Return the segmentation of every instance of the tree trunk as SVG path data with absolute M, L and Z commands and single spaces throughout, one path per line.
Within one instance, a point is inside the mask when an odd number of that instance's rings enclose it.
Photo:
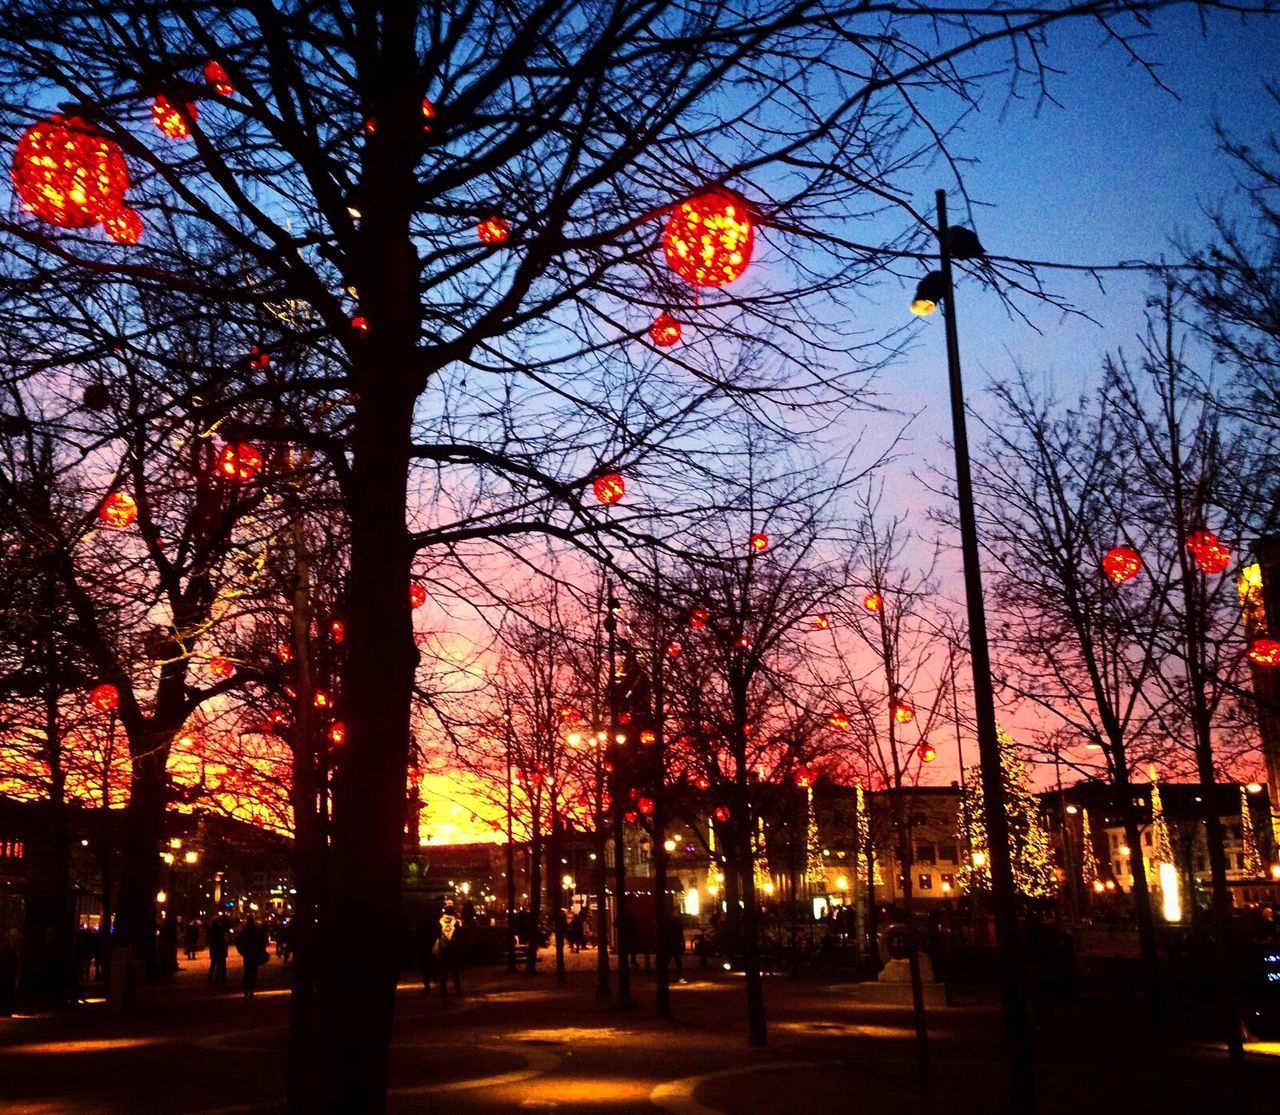
M 1123 750 L 1116 753 L 1116 768 L 1115 783 L 1122 811 L 1122 821 L 1126 842 L 1130 850 L 1130 867 L 1133 880 L 1133 897 L 1140 952 L 1140 961 L 1147 1006 L 1154 1028 L 1162 1031 L 1164 1023 L 1164 991 L 1159 965 L 1154 917 L 1142 849 L 1140 832 Z
M 608 999 L 611 995 L 611 982 L 608 946 L 609 936 L 608 907 L 608 873 L 606 860 L 607 840 L 605 833 L 605 818 L 603 812 L 599 811 L 596 818 L 595 850 L 596 854 L 595 876 L 597 911 L 597 966 L 596 999 Z
M 132 959 L 144 962 L 149 980 L 159 977 L 156 932 L 156 898 L 160 885 L 160 849 L 167 798 L 166 770 L 169 745 L 167 738 L 162 745 L 139 749 L 132 748 L 130 796 L 125 822 L 125 835 L 114 947 L 127 948 Z
M 760 962 L 758 932 L 759 912 L 754 880 L 754 871 L 749 824 L 741 824 L 738 845 L 742 893 L 742 940 L 741 945 L 745 982 L 749 1044 L 753 1046 L 767 1046 L 767 1029 Z M 747 817 L 745 797 L 743 793 L 741 817 Z
M 564 952 L 565 942 L 563 908 L 564 900 L 561 865 L 561 833 L 559 812 L 555 805 L 556 794 L 552 794 L 552 823 L 549 858 L 552 868 L 548 878 L 548 890 L 549 902 L 554 918 L 556 983 L 566 983 L 566 976 Z
M 543 871 L 543 855 L 541 831 L 539 821 L 539 795 L 535 795 L 532 802 L 529 895 L 530 928 L 525 961 L 525 973 L 530 976 L 536 973 L 537 957 L 541 931 Z

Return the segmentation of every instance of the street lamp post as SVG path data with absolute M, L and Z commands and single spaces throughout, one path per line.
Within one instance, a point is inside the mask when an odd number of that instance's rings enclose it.
M 1009 849 L 1009 835 L 993 694 L 963 388 L 958 344 L 952 265 L 953 249 L 963 243 L 962 258 L 980 253 L 971 230 L 949 228 L 944 190 L 936 191 L 941 272 L 932 272 L 921 282 L 913 308 L 918 313 L 929 313 L 939 301 L 943 304 L 963 564 L 978 741 L 1001 990 L 1014 1112 L 1031 1115 L 1037 1110 L 1025 986 L 1019 949 L 1015 888 Z

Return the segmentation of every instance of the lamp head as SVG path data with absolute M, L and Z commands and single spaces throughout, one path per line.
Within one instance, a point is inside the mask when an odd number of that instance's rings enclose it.
M 920 280 L 910 307 L 912 313 L 918 316 L 927 316 L 935 311 L 938 303 L 944 299 L 947 293 L 945 279 L 940 271 L 931 271 Z

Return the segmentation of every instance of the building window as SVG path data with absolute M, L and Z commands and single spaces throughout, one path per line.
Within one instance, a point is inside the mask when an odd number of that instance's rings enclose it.
M 1114 874 L 1118 877 L 1124 873 L 1123 868 L 1123 863 L 1121 859 L 1116 859 L 1114 862 Z
M 1152 847 L 1152 834 L 1150 829 L 1143 834 L 1143 842 L 1145 846 Z
M 944 862 L 955 863 L 959 862 L 957 845 L 949 844 L 942 844 L 938 846 L 938 852 L 939 860 Z
M 915 857 L 917 862 L 931 864 L 936 863 L 935 845 L 931 844 L 917 844 L 915 847 Z
M 929 873 L 921 873 L 918 878 L 920 890 L 925 891 L 932 889 L 932 875 Z
M 956 888 L 956 878 L 954 874 L 948 873 L 944 873 L 941 877 L 941 884 L 943 889 L 954 892 Z
M 1237 853 L 1236 860 L 1237 858 L 1237 869 L 1242 870 L 1245 868 L 1245 854 L 1243 853 Z
M 1196 872 L 1202 872 L 1206 869 L 1205 858 L 1203 855 L 1196 855 L 1194 859 L 1194 868 Z
M 1110 834 L 1110 845 L 1113 850 L 1119 846 L 1119 835 L 1114 833 Z

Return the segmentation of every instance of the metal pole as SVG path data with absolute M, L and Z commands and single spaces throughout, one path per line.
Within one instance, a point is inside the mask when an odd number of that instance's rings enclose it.
M 517 971 L 516 960 L 515 906 L 516 887 L 515 880 L 515 859 L 513 837 L 513 803 L 512 780 L 513 772 L 511 728 L 511 720 L 508 712 L 506 719 L 506 810 L 507 832 L 506 863 L 507 871 L 506 909 L 507 917 L 507 972 L 514 975 Z
M 614 763 L 612 796 L 614 837 L 614 896 L 616 949 L 618 977 L 618 1006 L 624 1008 L 635 1007 L 630 990 L 630 928 L 627 915 L 624 812 L 626 808 L 624 779 L 621 774 L 621 746 L 618 742 L 619 718 L 616 654 L 617 603 L 612 593 L 611 584 L 606 580 L 606 613 L 605 626 L 608 638 L 608 709 L 610 728 L 610 745 L 613 749 Z
M 1009 836 L 990 665 L 963 388 L 960 365 L 945 190 L 936 191 L 941 268 L 945 287 L 944 313 L 958 501 L 977 728 L 1002 1000 L 1013 1107 L 1017 1115 L 1033 1115 L 1037 1108 L 1027 1003 L 1019 946 L 1015 888 L 1009 849 Z

